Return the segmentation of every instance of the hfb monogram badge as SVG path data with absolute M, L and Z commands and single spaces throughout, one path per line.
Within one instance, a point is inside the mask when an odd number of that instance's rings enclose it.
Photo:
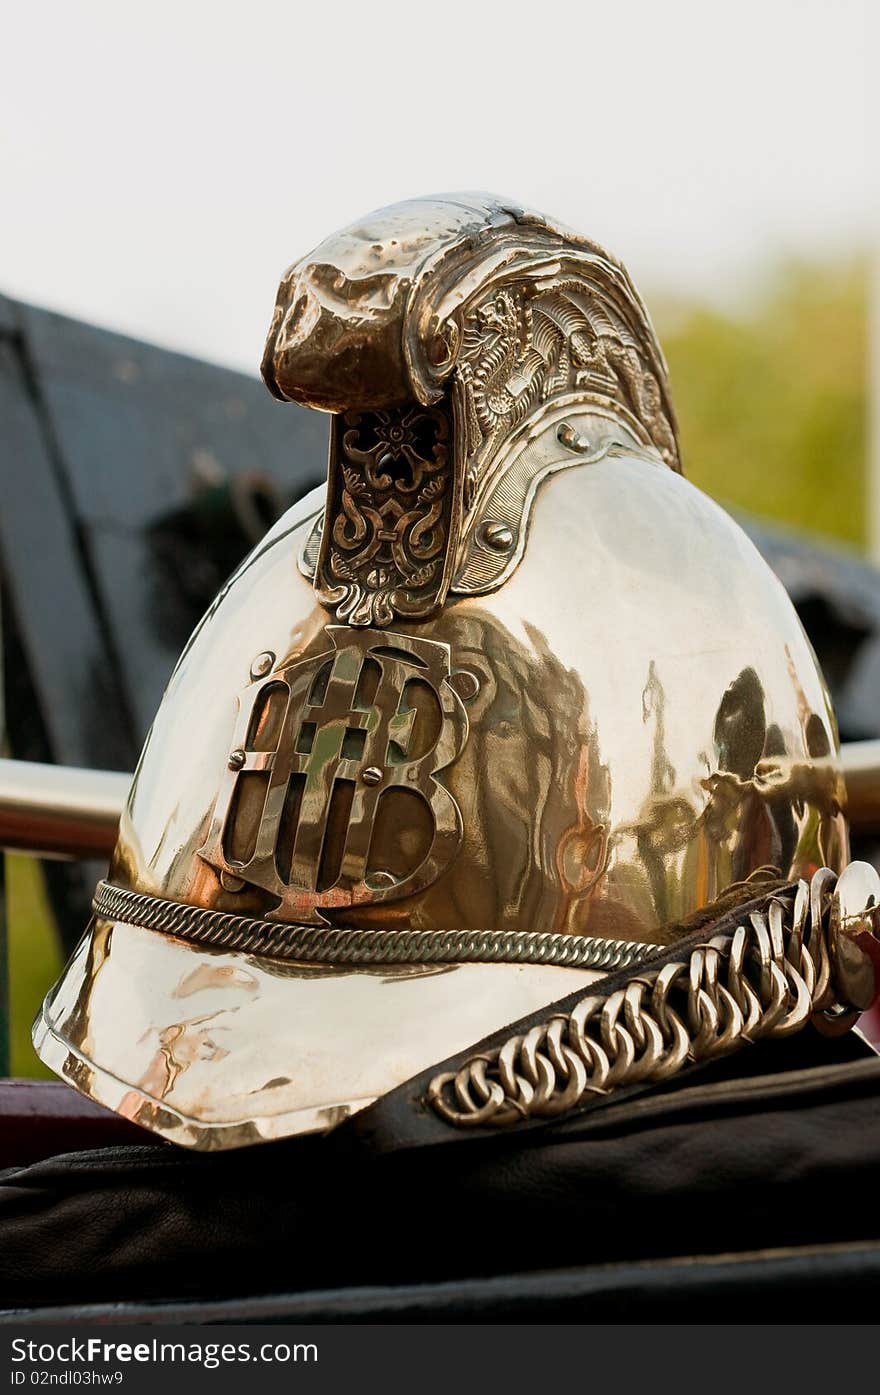
M 281 666 L 248 687 L 240 698 L 230 757 L 200 857 L 220 872 L 227 887 L 249 883 L 280 899 L 269 917 L 314 925 L 327 922 L 322 910 L 382 902 L 414 894 L 433 882 L 454 856 L 461 840 L 462 820 L 454 798 L 435 776 L 458 757 L 468 736 L 468 719 L 461 699 L 450 682 L 450 649 L 445 643 L 369 629 L 357 630 L 342 625 L 325 627 L 331 650 Z

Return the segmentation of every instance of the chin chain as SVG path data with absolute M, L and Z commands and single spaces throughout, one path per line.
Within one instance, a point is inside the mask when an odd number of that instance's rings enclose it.
M 768 896 L 764 906 L 745 915 L 742 924 L 725 915 L 728 930 L 664 955 L 662 964 L 643 963 L 624 984 L 604 993 L 599 982 L 567 1012 L 559 1013 L 485 1053 L 473 1055 L 460 1069 L 439 1074 L 430 1081 L 425 1102 L 446 1122 L 456 1127 L 507 1127 L 526 1120 L 558 1118 L 586 1106 L 591 1098 L 643 1083 L 662 1083 L 688 1067 L 721 1057 L 751 1042 L 794 1034 L 815 1017 L 825 1030 L 845 1030 L 874 997 L 873 971 L 863 937 L 875 936 L 880 879 L 868 864 L 853 862 L 839 878 L 826 867 L 816 871 L 809 883 L 802 881 Z

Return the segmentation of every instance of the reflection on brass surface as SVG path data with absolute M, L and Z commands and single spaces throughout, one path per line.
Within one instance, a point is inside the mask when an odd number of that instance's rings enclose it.
M 863 1012 L 872 1005 L 878 994 L 880 970 L 880 954 L 878 948 L 880 917 L 880 878 L 875 868 L 863 862 L 853 862 L 846 867 L 838 880 L 832 901 L 828 936 L 835 981 L 842 1003 Z
M 334 411 L 328 486 L 294 505 L 224 586 L 182 653 L 138 765 L 92 929 L 45 1006 L 36 1030 L 41 1056 L 85 1092 L 164 1134 L 196 1147 L 226 1147 L 326 1126 L 467 1044 L 594 979 L 597 965 L 642 965 L 759 874 L 784 882 L 842 872 L 849 854 L 836 728 L 824 682 L 789 599 L 738 525 L 681 476 L 664 364 L 645 311 L 623 268 L 589 242 L 479 195 L 389 209 L 334 237 L 291 270 L 280 291 L 263 370 L 275 393 Z M 835 955 L 861 985 L 861 920 L 841 916 Z
M 154 931 L 97 920 L 69 964 L 66 975 L 35 1024 L 35 1044 L 42 1059 L 83 1093 L 176 1143 L 203 1149 L 229 1148 L 331 1127 L 413 1073 L 493 1028 L 535 1009 L 559 991 L 570 991 L 596 978 L 589 971 L 496 963 L 430 967 L 406 965 L 355 970 L 340 966 L 304 967 L 246 954 L 205 949 Z

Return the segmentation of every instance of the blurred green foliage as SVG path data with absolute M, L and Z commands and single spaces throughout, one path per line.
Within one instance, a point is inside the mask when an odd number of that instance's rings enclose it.
M 666 352 L 680 424 L 685 472 L 702 489 L 728 506 L 860 546 L 865 544 L 865 472 L 867 421 L 867 262 L 854 258 L 842 264 L 790 265 L 777 271 L 739 314 L 701 305 L 654 305 L 658 332 Z M 10 978 L 12 986 L 11 1061 L 13 1075 L 46 1074 L 30 1046 L 30 1025 L 45 991 L 60 970 L 60 953 L 38 863 L 22 856 L 7 858 L 7 887 L 10 936 Z
M 695 483 L 725 505 L 860 546 L 866 543 L 867 333 L 867 261 L 853 257 L 837 265 L 793 263 L 778 269 L 740 314 L 699 305 L 655 307 L 656 326 L 669 364 L 673 396 L 679 417 L 685 473 Z
M 30 1038 L 31 1024 L 45 995 L 61 968 L 61 954 L 52 914 L 46 895 L 40 863 L 36 859 L 20 855 L 8 855 L 5 860 L 10 991 L 11 995 L 10 1073 L 14 1076 L 52 1076 L 34 1054 Z

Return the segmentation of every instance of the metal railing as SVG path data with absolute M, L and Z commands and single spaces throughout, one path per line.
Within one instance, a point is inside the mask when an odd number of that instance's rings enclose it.
M 131 774 L 51 765 L 0 758 L 0 849 L 51 857 L 88 858 L 110 857 L 115 843 L 118 826 L 132 779 Z M 880 829 L 880 739 L 845 743 L 841 751 L 851 827 L 858 832 Z

